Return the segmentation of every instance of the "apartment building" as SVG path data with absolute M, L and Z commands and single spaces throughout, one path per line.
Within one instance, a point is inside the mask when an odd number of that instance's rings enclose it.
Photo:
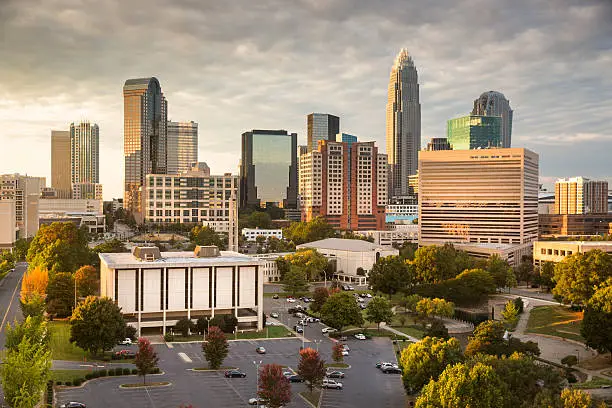
M 581 177 L 558 179 L 555 184 L 555 214 L 608 214 L 608 183 L 605 181 L 599 181 L 591 180 Z
M 534 264 L 537 266 L 544 262 L 560 262 L 567 256 L 578 253 L 585 253 L 592 250 L 600 250 L 604 252 L 612 254 L 612 241 L 539 241 L 534 243 L 533 254 Z
M 33 237 L 38 230 L 38 206 L 39 198 L 46 185 L 46 179 L 43 177 L 33 177 L 25 175 L 15 174 L 8 174 L 4 175 L 0 175 L 0 200 L 14 200 L 15 204 L 15 214 L 16 226 L 18 230 L 18 237 L 21 238 Z

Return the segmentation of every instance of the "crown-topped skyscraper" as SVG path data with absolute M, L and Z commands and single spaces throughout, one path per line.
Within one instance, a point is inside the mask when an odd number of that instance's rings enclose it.
M 391 70 L 388 91 L 388 101 L 386 107 L 386 145 L 390 169 L 390 197 L 400 197 L 409 195 L 409 176 L 417 174 L 418 154 L 421 144 L 421 108 L 419 98 L 418 74 L 413 60 L 406 49 L 402 49 L 397 56 Z

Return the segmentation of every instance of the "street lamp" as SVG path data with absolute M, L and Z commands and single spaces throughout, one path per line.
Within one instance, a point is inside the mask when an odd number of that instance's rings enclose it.
M 256 392 L 255 397 L 257 402 L 256 404 L 258 408 L 260 406 L 259 401 L 259 397 L 258 393 L 259 389 L 258 390 L 259 378 L 259 368 L 262 363 L 261 359 L 259 362 L 255 361 L 253 361 L 253 363 L 255 366 L 257 371 L 256 372 Z
M 319 344 L 323 341 L 321 340 L 313 340 L 313 341 L 316 345 L 316 350 L 318 353 L 319 349 Z

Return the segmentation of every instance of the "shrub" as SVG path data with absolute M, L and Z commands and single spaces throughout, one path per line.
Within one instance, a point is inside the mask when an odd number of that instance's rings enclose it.
M 110 362 L 111 360 L 108 356 L 104 356 L 106 357 L 103 357 L 103 361 L 106 362 Z
M 159 367 L 155 367 L 152 371 L 152 374 L 159 374 L 161 372 Z
M 519 297 L 515 299 L 514 298 L 514 303 L 517 310 L 518 314 L 522 314 L 524 310 L 524 304 L 523 300 Z
M 65 384 L 65 386 L 72 386 L 72 382 L 70 381 L 66 381 Z
M 83 383 L 83 379 L 82 378 L 78 378 L 73 380 L 73 385 L 75 386 L 79 386 Z
M 129 368 L 123 368 L 123 375 L 129 375 L 131 371 Z
M 108 376 L 114 376 L 115 374 L 115 370 L 111 368 L 111 369 L 108 370 L 107 373 Z
M 61 381 L 57 381 L 54 383 L 58 386 L 64 385 L 63 384 L 63 382 Z
M 174 335 L 170 333 L 166 333 L 164 336 L 164 341 L 169 342 L 173 342 L 174 340 Z
M 102 377 L 106 377 L 107 375 L 107 370 L 105 369 L 99 371 L 99 376 Z
M 93 377 L 93 373 L 88 373 L 85 375 L 85 379 L 88 380 L 92 379 Z
M 571 367 L 574 365 L 578 364 L 578 360 L 577 356 L 573 355 L 568 355 L 561 359 L 561 364 Z
M 133 375 L 137 375 L 138 373 L 138 369 L 135 368 L 131 370 L 131 374 Z

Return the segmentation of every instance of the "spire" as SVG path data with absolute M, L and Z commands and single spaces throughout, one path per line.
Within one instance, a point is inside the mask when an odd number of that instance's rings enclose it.
M 414 65 L 414 63 L 406 48 L 402 48 L 396 57 L 394 64 L 394 67 L 396 67 L 408 65 Z

